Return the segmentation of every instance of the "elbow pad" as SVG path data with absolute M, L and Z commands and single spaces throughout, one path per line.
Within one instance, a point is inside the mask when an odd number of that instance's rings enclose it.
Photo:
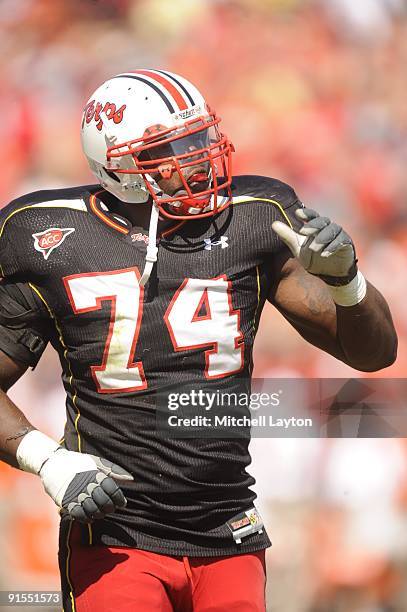
M 28 285 L 21 283 L 0 283 L 0 336 L 0 348 L 11 357 L 21 361 L 31 366 L 35 366 L 42 354 L 48 341 L 48 337 L 43 333 L 44 323 L 49 317 L 48 313 Z

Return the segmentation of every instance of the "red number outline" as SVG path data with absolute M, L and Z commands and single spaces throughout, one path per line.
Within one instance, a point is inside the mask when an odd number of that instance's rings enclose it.
M 169 333 L 173 347 L 176 352 L 180 352 L 196 348 L 203 348 L 209 345 L 211 348 L 205 351 L 205 368 L 204 372 L 205 378 L 209 380 L 225 378 L 230 375 L 235 374 L 243 370 L 244 366 L 244 336 L 240 326 L 240 309 L 233 309 L 231 292 L 232 288 L 232 283 L 225 274 L 206 280 L 217 280 L 222 279 L 227 282 L 227 293 L 229 308 L 229 315 L 237 315 L 237 329 L 239 333 L 234 342 L 236 349 L 240 348 L 241 354 L 241 366 L 235 370 L 232 370 L 221 374 L 213 375 L 209 375 L 209 361 L 210 355 L 218 352 L 218 341 L 206 342 L 198 344 L 179 347 L 176 341 L 172 327 L 169 321 L 169 317 L 172 309 L 179 295 L 186 285 L 189 280 L 197 280 L 192 278 L 186 278 L 182 283 L 175 293 L 169 304 L 163 317 Z M 199 279 L 204 283 L 206 279 Z M 202 297 L 198 305 L 201 306 Z M 208 319 L 213 318 L 211 317 L 201 317 Z M 198 307 L 194 315 L 199 311 Z M 194 316 L 191 322 L 193 323 Z
M 113 389 L 102 389 L 96 376 L 96 372 L 106 370 L 108 355 L 114 326 L 116 311 L 116 295 L 114 294 L 95 298 L 96 306 L 87 307 L 78 309 L 75 304 L 69 284 L 70 280 L 78 278 L 113 275 L 120 274 L 124 272 L 134 272 L 138 284 L 140 277 L 139 269 L 134 267 L 111 271 L 80 273 L 67 276 L 62 278 L 72 309 L 75 314 L 79 314 L 99 310 L 102 308 L 102 302 L 106 300 L 112 300 L 108 335 L 105 344 L 103 355 L 102 364 L 90 366 L 92 376 L 98 393 L 107 394 L 133 392 L 141 391 L 147 389 L 147 383 L 143 366 L 141 361 L 137 362 L 133 361 L 140 330 L 143 312 L 143 306 L 144 288 L 139 286 L 140 291 L 139 300 L 139 306 L 136 327 L 127 364 L 127 369 L 138 369 L 142 384 L 132 387 Z
M 200 300 L 193 316 L 191 322 L 206 320 L 211 320 L 212 316 L 209 301 L 208 290 L 207 286 L 204 290 Z M 198 314 L 202 307 L 205 303 L 206 314 L 202 315 Z

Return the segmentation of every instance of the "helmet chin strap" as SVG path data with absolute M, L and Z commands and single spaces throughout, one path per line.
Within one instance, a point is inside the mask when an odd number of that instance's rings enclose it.
M 145 266 L 139 282 L 139 285 L 143 287 L 148 281 L 152 271 L 153 267 L 157 260 L 158 250 L 156 243 L 157 232 L 159 216 L 159 210 L 155 203 L 154 203 L 151 210 L 149 229 L 147 250 L 145 260 Z
M 157 262 L 158 252 L 158 248 L 156 244 L 157 238 L 157 233 L 159 217 L 159 209 L 156 203 L 153 201 L 151 212 L 149 227 L 147 251 L 146 250 L 145 265 L 142 275 L 139 281 L 139 285 L 143 288 L 148 281 L 155 263 Z M 212 196 L 210 201 L 213 208 L 214 200 L 214 196 Z M 153 181 L 157 187 L 156 183 Z

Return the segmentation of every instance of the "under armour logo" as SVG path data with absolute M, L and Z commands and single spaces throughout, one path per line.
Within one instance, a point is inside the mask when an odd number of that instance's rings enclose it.
M 223 249 L 229 246 L 228 243 L 228 237 L 226 236 L 222 236 L 221 235 L 220 240 L 214 241 L 212 239 L 208 238 L 204 239 L 205 245 L 204 249 L 207 250 L 211 250 L 213 246 L 219 246 Z

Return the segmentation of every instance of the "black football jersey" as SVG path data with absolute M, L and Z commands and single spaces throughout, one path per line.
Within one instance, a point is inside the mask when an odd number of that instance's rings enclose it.
M 159 222 L 158 259 L 144 289 L 138 282 L 144 268 L 148 227 L 133 225 L 117 212 L 121 207 L 108 206 L 99 185 L 36 192 L 17 199 L 0 212 L 0 261 L 3 280 L 0 286 L 0 348 L 12 358 L 34 367 L 49 341 L 59 353 L 65 391 L 67 418 L 63 441 L 66 449 L 103 456 L 131 472 L 135 482 L 121 486 L 128 500 L 127 507 L 83 530 L 92 543 L 129 546 L 175 555 L 217 555 L 250 552 L 270 545 L 266 534 L 252 534 L 236 544 L 227 521 L 254 505 L 253 479 L 246 470 L 251 460 L 248 451 L 249 436 L 176 438 L 157 432 L 156 417 L 157 394 L 169 389 L 183 390 L 191 382 L 226 390 L 234 380 L 247 381 L 251 376 L 253 344 L 261 311 L 273 279 L 270 271 L 272 259 L 285 247 L 270 226 L 277 219 L 298 227 L 299 223 L 294 214 L 300 203 L 292 188 L 276 179 L 254 176 L 241 176 L 233 178 L 233 204 L 214 217 L 177 223 Z

